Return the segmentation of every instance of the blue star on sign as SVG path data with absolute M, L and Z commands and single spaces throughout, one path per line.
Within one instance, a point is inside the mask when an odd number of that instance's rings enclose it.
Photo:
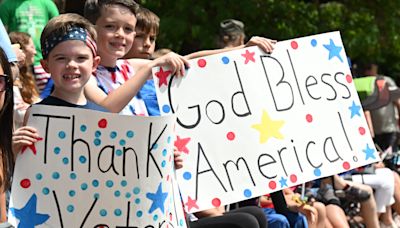
M 323 45 L 329 52 L 329 60 L 330 60 L 334 57 L 336 56 L 341 62 L 343 62 L 342 57 L 341 59 L 340 53 L 342 49 L 342 47 L 340 46 L 336 46 L 333 41 L 334 40 L 330 39 L 330 43 L 329 44 L 325 44 Z
M 375 154 L 375 149 L 369 147 L 368 143 L 366 146 L 366 147 L 367 148 L 362 151 L 366 154 L 365 160 L 368 160 L 369 158 L 376 159 L 374 152 Z
M 287 183 L 287 179 L 283 177 L 282 176 L 280 180 L 279 180 L 281 187 L 281 188 L 285 186 L 288 187 Z
M 164 213 L 164 204 L 168 194 L 167 192 L 162 192 L 162 188 L 161 183 L 159 185 L 156 193 L 147 193 L 146 196 L 149 199 L 153 201 L 149 210 L 149 212 L 150 214 L 158 208 Z
M 43 224 L 44 223 L 48 220 L 50 216 L 47 214 L 41 214 L 37 213 L 36 208 L 37 210 L 37 198 L 36 194 L 33 194 L 24 207 L 20 209 L 12 208 L 10 208 L 11 212 L 19 221 L 18 228 L 33 228 L 37 225 Z
M 361 111 L 361 106 L 359 105 L 355 105 L 357 104 L 353 101 L 351 106 L 349 106 L 349 108 L 351 112 L 351 118 L 352 118 L 356 115 L 360 116 L 361 118 L 360 109 Z

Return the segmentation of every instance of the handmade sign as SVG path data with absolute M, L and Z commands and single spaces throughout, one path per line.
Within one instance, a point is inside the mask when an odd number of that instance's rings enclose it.
M 253 47 L 192 60 L 190 68 L 184 78 L 172 76 L 167 69 L 157 68 L 153 70 L 161 114 L 177 113 L 176 137 L 174 144 L 182 153 L 185 165 L 177 174 L 186 211 L 193 212 L 255 197 L 291 186 L 345 171 L 380 160 L 375 150 L 353 81 L 339 32 L 333 32 L 324 34 L 278 42 L 272 54 L 262 53 L 258 47 Z
M 58 107 L 42 105 L 34 105 L 31 109 L 28 125 L 36 128 L 42 137 L 40 141 L 31 146 L 24 148 L 17 159 L 13 181 L 9 215 L 9 220 L 15 227 L 95 227 L 99 228 L 114 227 L 186 227 L 182 205 L 173 170 L 173 127 L 175 120 L 174 116 L 152 118 L 125 116 L 75 108 Z

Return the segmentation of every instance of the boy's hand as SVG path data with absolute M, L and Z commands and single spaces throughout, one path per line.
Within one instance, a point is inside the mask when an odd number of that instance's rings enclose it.
M 185 74 L 185 69 L 189 68 L 189 62 L 183 57 L 173 52 L 171 52 L 167 54 L 154 60 L 155 66 L 167 66 L 170 68 L 172 75 L 184 76 Z
M 262 37 L 254 36 L 245 44 L 245 47 L 256 46 L 257 46 L 267 53 L 271 53 L 274 49 L 274 45 L 275 45 L 277 41 Z
M 183 167 L 183 159 L 181 157 L 181 152 L 177 150 L 176 146 L 174 149 L 174 161 L 175 169 L 179 169 Z
M 309 205 L 305 204 L 303 204 L 303 205 L 299 207 L 299 212 L 305 215 L 306 216 L 308 221 L 310 221 L 311 224 L 315 224 L 317 220 L 318 214 L 317 209 Z
M 22 147 L 31 145 L 37 142 L 39 138 L 40 138 L 36 129 L 28 126 L 23 126 L 25 127 L 18 128 L 13 134 L 12 141 L 13 151 L 16 156 L 20 151 L 21 151 Z

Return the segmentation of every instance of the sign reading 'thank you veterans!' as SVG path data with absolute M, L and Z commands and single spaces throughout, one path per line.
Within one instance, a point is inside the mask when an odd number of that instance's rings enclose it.
M 10 203 L 9 220 L 15 227 L 88 227 L 92 228 L 125 227 L 187 227 L 173 169 L 174 160 L 172 152 L 174 136 L 173 129 L 175 122 L 175 116 L 157 117 L 133 117 L 82 109 L 39 105 L 35 105 L 31 108 L 28 126 L 36 127 L 42 139 L 36 143 L 23 149 L 17 158 Z
M 182 152 L 184 166 L 177 174 L 186 210 L 193 212 L 251 198 L 291 186 L 345 171 L 377 161 L 379 157 L 374 147 L 353 81 L 339 32 L 322 34 L 278 42 L 272 54 L 263 53 L 257 46 L 191 60 L 191 67 L 184 77 L 171 76 L 167 69 L 155 68 L 153 71 L 161 113 L 166 114 L 175 113 L 177 117 L 175 147 Z

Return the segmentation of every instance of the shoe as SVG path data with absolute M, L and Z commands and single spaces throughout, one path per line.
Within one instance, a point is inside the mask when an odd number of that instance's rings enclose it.
M 369 199 L 370 197 L 370 193 L 364 190 L 360 189 L 359 188 L 354 186 L 350 186 L 349 188 L 344 191 L 345 195 L 345 198 L 350 201 L 363 202 Z
M 322 202 L 325 204 L 332 204 L 340 206 L 341 204 L 340 199 L 336 196 L 334 191 L 332 187 L 325 186 L 325 187 L 320 188 L 317 192 L 317 196 L 316 198 L 317 200 Z

